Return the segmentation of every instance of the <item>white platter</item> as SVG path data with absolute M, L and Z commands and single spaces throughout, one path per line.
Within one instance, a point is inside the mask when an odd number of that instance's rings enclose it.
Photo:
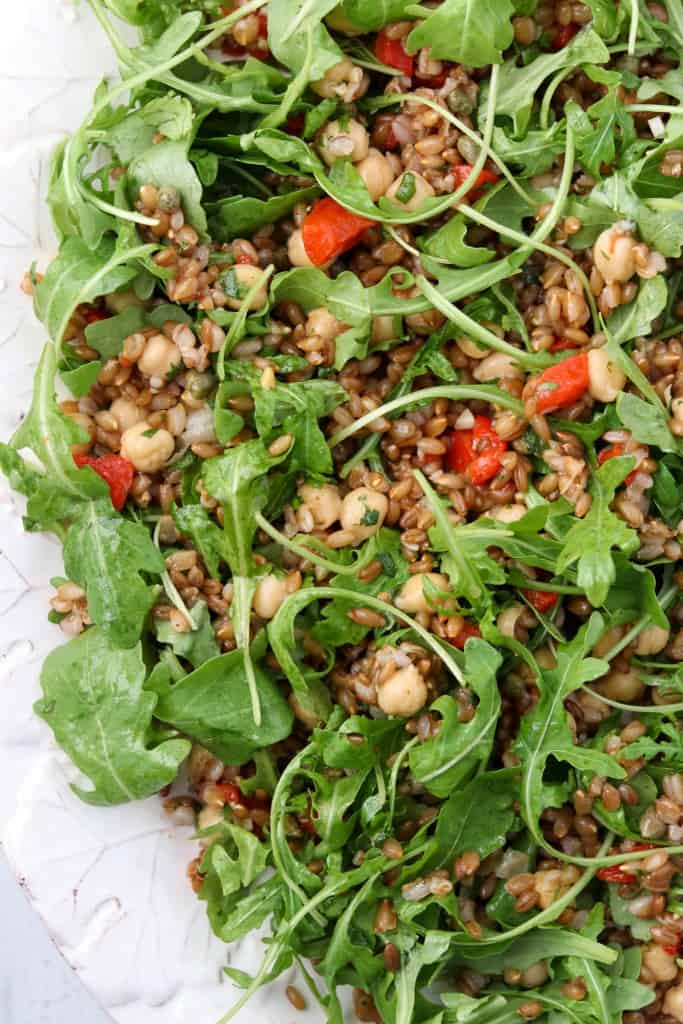
M 63 572 L 58 542 L 44 535 L 22 533 L 22 504 L 0 476 L 0 787 L 4 814 L 0 835 L 9 862 L 59 949 L 116 1023 L 128 1024 L 213 1024 L 239 994 L 221 972 L 226 962 L 253 972 L 264 948 L 255 938 L 229 951 L 211 935 L 204 912 L 185 879 L 185 867 L 194 854 L 189 831 L 171 827 L 157 799 L 113 809 L 93 808 L 82 803 L 69 791 L 70 768 L 52 742 L 48 728 L 32 714 L 42 658 L 64 638 L 57 627 L 47 623 L 50 578 Z M 50 154 L 55 144 L 83 118 L 98 80 L 115 68 L 111 52 L 85 3 L 74 7 L 69 0 L 22 0 L 6 5 L 0 37 L 0 98 L 4 115 L 0 127 L 0 375 L 5 391 L 0 407 L 0 440 L 9 438 L 29 404 L 33 374 L 45 336 L 19 286 L 24 273 L 34 259 L 42 270 L 55 252 L 44 197 Z M 319 1012 L 296 1013 L 284 997 L 290 974 L 255 998 L 238 1017 L 240 1024 L 300 1024 L 320 1020 Z

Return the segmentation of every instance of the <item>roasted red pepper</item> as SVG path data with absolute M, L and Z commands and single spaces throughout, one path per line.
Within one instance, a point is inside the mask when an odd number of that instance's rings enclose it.
M 553 608 L 557 602 L 559 596 L 556 592 L 542 591 L 529 589 L 521 591 L 532 606 L 542 614 L 547 612 Z
M 584 351 L 558 363 L 543 371 L 536 380 L 533 387 L 536 413 L 545 414 L 572 405 L 587 391 L 589 383 L 588 358 Z
M 108 319 L 110 315 L 107 310 L 94 306 L 89 306 L 82 310 L 82 315 L 87 324 L 89 325 L 96 322 Z
M 76 465 L 80 468 L 90 466 L 108 485 L 113 506 L 120 511 L 125 504 L 135 473 L 135 469 L 132 463 L 123 457 L 116 455 L 105 455 L 97 457 L 78 454 L 74 454 L 73 458 Z
M 554 50 L 558 51 L 566 47 L 579 32 L 579 26 L 573 22 L 568 25 L 564 26 L 557 30 L 553 38 L 552 47 Z
M 309 258 L 315 266 L 323 266 L 356 245 L 365 231 L 376 223 L 347 210 L 333 199 L 327 196 L 316 203 L 303 222 L 302 233 L 304 247 Z
M 375 55 L 380 62 L 390 67 L 395 68 L 403 74 L 411 77 L 413 73 L 414 57 L 406 52 L 402 39 L 393 39 L 388 36 L 386 28 L 377 34 L 375 42 Z
M 485 416 L 475 416 L 473 429 L 457 430 L 452 433 L 448 457 L 449 466 L 455 473 L 466 473 L 474 485 L 478 485 L 488 482 L 501 468 L 500 456 L 507 450 L 507 443 L 499 437 L 493 428 L 491 419 Z
M 634 881 L 636 874 L 635 867 L 632 872 L 627 870 L 627 865 L 615 865 L 601 868 L 596 873 L 597 877 L 601 880 L 609 883 L 630 884 Z
M 258 19 L 258 34 L 256 40 L 247 46 L 241 46 L 229 36 L 224 37 L 221 47 L 225 56 L 237 59 L 243 59 L 248 56 L 252 56 L 262 59 L 269 54 L 268 46 L 263 44 L 268 36 L 268 24 L 267 13 L 262 9 L 255 12 Z M 235 2 L 222 6 L 223 17 L 231 14 L 235 9 Z
M 604 449 L 598 454 L 597 459 L 598 463 L 602 465 L 609 460 L 615 457 L 621 456 L 625 454 L 625 446 L 621 443 L 617 442 L 608 448 Z M 625 479 L 626 484 L 632 483 L 638 471 L 637 466 Z
M 463 651 L 467 640 L 473 637 L 481 638 L 481 632 L 478 626 L 474 623 L 466 620 L 463 625 L 460 631 L 455 638 L 450 641 L 452 645 Z
M 499 179 L 499 175 L 492 171 L 484 168 L 476 178 L 467 194 L 467 198 L 475 201 L 480 198 L 484 185 L 497 183 Z M 472 171 L 472 165 L 466 164 L 453 165 L 451 172 L 454 178 L 454 187 L 457 188 L 467 181 Z
M 549 351 L 552 353 L 556 353 L 564 351 L 575 350 L 579 347 L 578 343 L 574 342 L 569 339 L 561 338 L 554 342 L 550 347 Z

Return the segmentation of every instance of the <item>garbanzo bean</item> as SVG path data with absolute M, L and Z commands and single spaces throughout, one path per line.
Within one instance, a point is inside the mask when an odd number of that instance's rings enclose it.
M 321 486 L 316 486 L 309 484 L 303 484 L 298 491 L 299 495 L 312 514 L 315 525 L 322 529 L 327 529 L 340 518 L 342 508 L 342 500 L 336 487 L 330 484 L 325 484 Z
M 430 604 L 424 591 L 424 585 L 427 580 L 437 589 L 446 592 L 449 588 L 449 582 L 447 577 L 440 573 L 429 572 L 413 574 L 403 586 L 395 602 L 396 606 L 407 613 L 428 612 L 433 610 L 433 605 Z
M 388 680 L 379 686 L 377 698 L 379 706 L 386 714 L 404 717 L 412 716 L 423 708 L 427 699 L 428 692 L 426 683 L 422 675 L 414 665 L 410 665 L 398 670 Z
M 288 242 L 288 258 L 293 267 L 313 267 L 314 264 L 308 255 L 304 245 L 302 231 L 299 228 L 290 235 Z
M 348 493 L 343 500 L 340 519 L 342 528 L 346 530 L 353 530 L 358 540 L 366 539 L 376 533 L 382 525 L 386 516 L 388 508 L 388 498 L 383 494 L 366 487 L 359 487 Z
M 373 201 L 377 200 L 386 193 L 394 181 L 395 176 L 390 161 L 379 150 L 372 148 L 367 154 L 357 165 L 357 169 Z
M 605 403 L 613 402 L 621 392 L 626 382 L 626 376 L 619 366 L 612 360 L 604 348 L 592 349 L 588 352 L 588 367 L 589 383 L 588 390 L 592 398 Z
M 435 195 L 435 191 L 431 184 L 420 174 L 410 171 L 405 171 L 393 183 L 386 192 L 386 198 L 394 205 L 406 212 L 413 212 L 421 207 L 425 200 Z
M 175 440 L 169 431 L 162 428 L 154 429 L 144 420 L 126 429 L 121 438 L 121 455 L 132 463 L 140 472 L 153 473 L 161 469 L 172 455 L 175 448 Z
M 254 594 L 253 603 L 253 609 L 259 617 L 265 620 L 269 620 L 273 618 L 287 595 L 286 581 L 274 575 L 267 575 L 259 583 Z
M 176 344 L 164 335 L 159 333 L 154 335 L 147 340 L 144 350 L 138 360 L 138 366 L 141 372 L 150 378 L 155 377 L 165 380 L 175 368 L 182 366 L 182 358 L 179 349 Z
M 593 257 L 595 266 L 607 284 L 624 283 L 632 278 L 636 270 L 636 266 L 634 248 L 636 243 L 631 232 L 633 225 L 627 221 L 619 221 L 601 233 L 598 237 L 593 248 Z
M 249 264 L 236 264 L 231 271 L 239 285 L 240 297 L 227 297 L 227 304 L 229 308 L 236 310 L 240 309 L 247 293 L 262 276 L 263 272 L 260 268 Z M 249 301 L 247 308 L 251 310 L 260 310 L 266 305 L 268 296 L 267 285 L 264 283 L 258 288 Z
M 145 419 L 145 411 L 133 401 L 123 397 L 118 397 L 112 404 L 109 410 L 116 420 L 120 431 L 125 431 L 131 427 Z
M 366 128 L 357 120 L 351 118 L 343 122 L 335 120 L 331 121 L 326 124 L 320 133 L 318 146 L 320 154 L 325 162 L 330 166 L 338 159 L 348 159 L 355 163 L 367 157 L 369 148 L 369 137 Z

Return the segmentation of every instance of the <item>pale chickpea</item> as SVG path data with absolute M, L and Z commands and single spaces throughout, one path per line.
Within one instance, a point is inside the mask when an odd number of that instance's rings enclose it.
M 647 656 L 661 652 L 666 646 L 668 642 L 670 634 L 670 629 L 653 624 L 644 628 L 637 638 L 635 651 L 637 655 Z
M 645 690 L 645 684 L 634 668 L 630 668 L 626 671 L 612 670 L 595 688 L 606 697 L 612 700 L 622 703 L 633 703 L 642 697 Z
M 386 192 L 386 198 L 394 205 L 407 212 L 414 212 L 422 206 L 425 200 L 435 195 L 435 191 L 431 184 L 420 174 L 410 171 L 405 171 L 393 183 Z
M 347 104 L 359 98 L 366 92 L 370 80 L 360 67 L 355 66 L 349 58 L 345 58 L 327 70 L 323 78 L 310 84 L 311 89 L 318 95 L 324 98 L 338 98 Z
M 423 708 L 426 702 L 428 693 L 426 682 L 421 674 L 413 664 L 398 670 L 378 688 L 377 700 L 380 708 L 388 715 L 407 717 L 414 715 Z
M 500 352 L 494 352 L 484 357 L 473 370 L 473 377 L 479 382 L 487 382 L 500 379 L 522 379 L 525 375 L 518 361 L 510 355 Z
M 502 611 L 498 616 L 496 622 L 497 627 L 504 636 L 515 637 L 515 628 L 518 621 L 524 610 L 524 606 L 518 603 L 515 603 Z
M 297 229 L 290 236 L 288 242 L 288 258 L 293 267 L 314 267 L 315 265 L 308 255 L 305 248 L 301 229 Z
M 134 402 L 129 399 L 122 397 L 118 397 L 112 404 L 109 410 L 116 420 L 120 431 L 124 431 L 145 419 L 145 411 Z
M 164 429 L 154 429 L 145 421 L 141 421 L 124 431 L 121 438 L 121 455 L 132 463 L 139 472 L 153 473 L 161 469 L 172 455 L 175 448 L 175 440 L 170 432 Z
M 236 310 L 240 309 L 247 293 L 258 281 L 263 275 L 263 271 L 258 267 L 248 264 L 236 264 L 231 271 L 239 285 L 240 297 L 227 297 L 227 304 L 229 308 Z M 262 283 L 250 298 L 247 309 L 255 311 L 260 310 L 266 305 L 268 298 L 267 283 Z
M 180 351 L 176 344 L 160 332 L 148 339 L 142 354 L 138 360 L 138 366 L 141 372 L 148 377 L 157 377 L 165 380 L 173 369 L 183 365 Z
M 394 315 L 382 315 L 373 318 L 372 325 L 372 333 L 371 337 L 373 342 L 380 343 L 400 338 L 402 333 L 401 322 L 400 316 Z
M 436 588 L 441 591 L 447 592 L 449 588 L 448 578 L 443 574 L 432 572 L 413 574 L 403 586 L 395 601 L 396 606 L 405 613 L 429 612 L 433 610 L 424 591 L 424 585 L 427 580 Z
M 367 539 L 376 533 L 382 525 L 388 510 L 388 498 L 383 494 L 367 487 L 361 486 L 349 492 L 343 499 L 340 520 L 343 529 L 354 531 L 357 540 Z
M 348 159 L 355 163 L 363 160 L 367 157 L 369 148 L 369 137 L 366 128 L 357 120 L 350 118 L 342 123 L 337 120 L 330 121 L 324 127 L 319 135 L 318 149 L 325 163 L 330 166 L 338 159 Z
M 307 335 L 315 335 L 326 340 L 332 340 L 347 329 L 346 325 L 333 316 L 326 307 L 318 307 L 310 311 L 307 318 L 305 329 Z
M 621 392 L 626 382 L 626 377 L 623 371 L 610 357 L 607 351 L 603 347 L 588 351 L 588 370 L 589 382 L 588 391 L 595 400 L 606 403 L 613 402 Z
M 254 594 L 253 603 L 253 609 L 259 617 L 265 620 L 272 619 L 285 599 L 288 593 L 285 580 L 274 575 L 267 575 L 258 584 Z
M 636 244 L 632 235 L 633 226 L 631 222 L 625 221 L 619 221 L 601 233 L 594 244 L 593 251 L 593 258 L 596 268 L 603 278 L 606 284 L 623 283 L 630 280 L 636 271 L 636 264 L 634 248 Z
M 665 994 L 663 1004 L 663 1012 L 673 1017 L 679 1022 L 683 1022 L 683 984 L 669 988 Z
M 666 952 L 662 946 L 653 943 L 643 948 L 642 957 L 642 963 L 645 968 L 651 972 L 656 982 L 661 982 L 672 981 L 678 975 L 678 969 L 675 957 Z
M 305 484 L 298 488 L 298 493 L 304 503 L 311 512 L 315 525 L 321 529 L 327 529 L 334 523 L 338 521 L 342 510 L 342 500 L 336 487 L 331 484 L 325 484 L 321 486 L 316 486 L 309 484 Z
M 105 305 L 108 311 L 116 315 L 121 313 L 133 306 L 142 307 L 146 304 L 131 290 L 126 290 L 113 293 L 105 297 Z
M 359 173 L 373 201 L 376 201 L 387 192 L 395 178 L 394 171 L 389 160 L 379 150 L 371 148 L 366 156 L 356 166 Z
M 526 506 L 521 504 L 510 504 L 487 510 L 486 516 L 502 523 L 511 523 L 516 522 L 523 518 L 527 511 Z
M 83 455 L 88 454 L 94 442 L 96 434 L 96 425 L 90 416 L 79 412 L 66 414 L 70 420 L 86 432 L 88 436 L 88 440 L 83 443 L 77 443 L 73 445 L 71 449 L 73 454 Z

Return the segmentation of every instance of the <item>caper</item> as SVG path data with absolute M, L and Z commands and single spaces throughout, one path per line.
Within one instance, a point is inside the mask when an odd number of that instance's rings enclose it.
M 463 135 L 457 141 L 457 150 L 468 164 L 474 165 L 479 156 L 479 145 L 468 137 Z
M 468 115 L 474 110 L 474 104 L 465 90 L 460 87 L 456 87 L 447 95 L 447 104 L 450 110 L 455 114 Z
M 163 212 L 168 213 L 172 213 L 178 209 L 180 205 L 180 196 L 178 190 L 172 186 L 164 186 L 159 189 L 158 196 L 158 208 Z
M 200 372 L 195 370 L 191 370 L 186 373 L 185 384 L 186 388 L 194 398 L 201 399 L 206 398 L 211 392 L 215 384 L 215 377 L 213 373 L 209 371 Z

